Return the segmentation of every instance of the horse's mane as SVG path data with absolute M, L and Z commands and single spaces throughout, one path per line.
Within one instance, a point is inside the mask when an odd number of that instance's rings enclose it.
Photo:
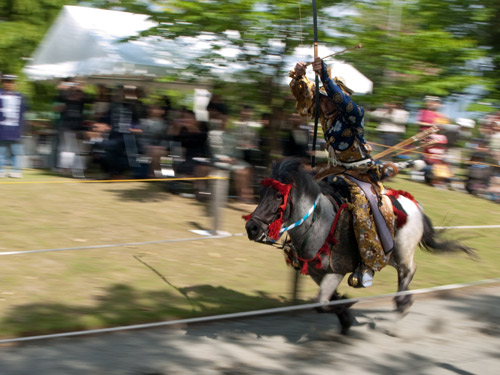
M 315 197 L 321 191 L 324 195 L 333 197 L 337 203 L 339 205 L 344 202 L 350 201 L 350 193 L 349 188 L 342 178 L 335 178 L 327 180 L 323 180 L 318 183 L 314 180 L 313 175 L 305 170 L 304 169 L 300 160 L 295 158 L 286 158 L 279 162 L 276 162 L 272 164 L 271 178 L 275 179 L 285 184 L 294 183 L 294 185 L 300 194 L 310 194 Z
M 286 158 L 281 161 L 273 163 L 271 173 L 271 178 L 272 178 L 286 184 L 294 183 L 294 187 L 298 190 L 299 194 L 310 194 L 314 196 L 318 196 L 320 189 L 314 180 L 311 174 L 305 171 L 300 160 L 295 158 Z

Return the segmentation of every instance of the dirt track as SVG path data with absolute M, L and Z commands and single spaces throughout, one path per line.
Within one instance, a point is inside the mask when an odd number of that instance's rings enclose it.
M 466 288 L 451 292 L 417 296 L 414 304 L 407 316 L 401 319 L 393 311 L 392 301 L 385 299 L 353 306 L 357 321 L 349 336 L 340 336 L 338 322 L 334 316 L 306 311 L 287 315 L 277 315 L 153 330 L 134 331 L 88 337 L 47 340 L 0 348 L 0 374 L 5 375 L 115 375 L 229 374 L 234 375 L 261 374 L 424 374 L 497 375 L 500 369 L 500 284 Z

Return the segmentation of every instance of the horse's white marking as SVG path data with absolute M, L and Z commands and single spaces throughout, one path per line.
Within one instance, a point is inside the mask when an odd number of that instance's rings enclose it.
M 316 301 L 322 303 L 329 302 L 331 297 L 344 277 L 344 275 L 338 274 L 330 273 L 325 275 L 321 281 L 320 285 L 320 289 L 317 296 Z
M 413 268 L 413 260 L 416 249 L 422 237 L 424 230 L 424 226 L 423 213 L 421 207 L 419 207 L 411 200 L 405 197 L 401 196 L 397 199 L 407 214 L 407 222 L 403 227 L 399 229 L 395 237 L 395 255 L 398 259 L 398 264 L 406 264 L 409 268 Z M 393 259 L 391 259 L 391 264 L 393 264 Z

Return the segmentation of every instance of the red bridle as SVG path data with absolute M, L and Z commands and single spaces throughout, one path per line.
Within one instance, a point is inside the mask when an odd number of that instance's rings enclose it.
M 283 201 L 278 210 L 279 216 L 276 220 L 269 224 L 268 229 L 268 237 L 274 240 L 279 239 L 280 235 L 280 230 L 283 224 L 283 215 L 287 205 L 289 198 L 291 200 L 290 192 L 293 184 L 285 184 L 271 178 L 266 178 L 261 181 L 261 185 L 267 187 L 271 187 L 280 192 L 283 196 Z M 252 214 L 243 216 L 243 218 L 248 221 L 251 218 Z

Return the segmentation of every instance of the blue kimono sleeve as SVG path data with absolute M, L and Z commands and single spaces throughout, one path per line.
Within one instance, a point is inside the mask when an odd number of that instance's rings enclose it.
M 364 109 L 356 104 L 350 97 L 349 95 L 345 94 L 339 86 L 329 77 L 326 65 L 322 62 L 323 67 L 321 76 L 320 77 L 329 98 L 331 98 L 336 103 L 337 107 L 347 122 L 349 126 L 356 126 L 363 127 Z

